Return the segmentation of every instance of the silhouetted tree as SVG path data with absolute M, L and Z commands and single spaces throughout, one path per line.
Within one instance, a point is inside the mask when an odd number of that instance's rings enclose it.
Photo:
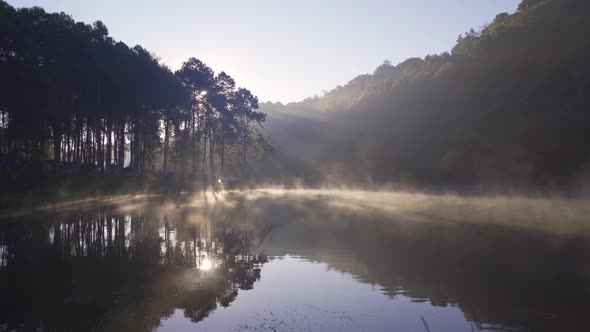
M 235 143 L 236 123 L 232 105 L 235 83 L 230 76 L 222 72 L 216 76 L 211 68 L 199 60 L 190 57 L 176 73 L 172 73 L 157 57 L 139 45 L 131 48 L 109 36 L 108 28 L 100 20 L 90 25 L 75 21 L 65 13 L 47 13 L 40 7 L 16 9 L 0 0 L 0 139 L 0 153 L 13 159 L 36 160 L 51 158 L 58 163 L 71 162 L 92 165 L 99 170 L 129 166 L 140 175 L 144 170 L 160 168 L 165 173 L 169 167 L 171 150 L 177 167 L 184 176 L 188 158 L 192 157 L 192 174 L 196 176 L 202 150 L 203 162 L 207 151 L 210 157 L 209 174 L 214 175 L 215 141 L 220 143 L 220 168 L 225 166 L 226 135 L 230 135 L 229 143 Z

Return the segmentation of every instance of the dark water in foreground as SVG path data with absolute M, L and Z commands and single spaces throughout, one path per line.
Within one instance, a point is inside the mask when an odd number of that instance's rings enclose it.
M 0 331 L 357 331 L 589 331 L 590 325 L 590 242 L 584 234 L 568 235 L 479 223 L 459 223 L 436 221 L 413 222 L 366 210 L 343 209 L 320 198 L 295 198 L 260 196 L 226 195 L 223 199 L 203 198 L 166 202 L 161 199 L 130 199 L 97 204 L 82 204 L 53 211 L 45 210 L 0 221 Z

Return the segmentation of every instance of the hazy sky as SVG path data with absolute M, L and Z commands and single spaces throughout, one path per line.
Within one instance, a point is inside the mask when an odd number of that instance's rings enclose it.
M 7 0 L 14 7 L 40 6 L 51 12 L 63 11 L 73 16 L 75 20 L 90 23 L 100 19 L 108 26 L 111 36 L 130 45 L 140 44 L 157 55 L 172 69 L 178 69 L 183 61 L 192 56 L 203 60 L 217 72 L 223 70 L 234 77 L 239 85 L 249 88 L 263 101 L 297 101 L 343 84 L 358 75 L 371 72 L 387 58 L 395 64 L 409 57 L 445 52 L 450 49 L 461 32 L 480 27 L 489 22 L 500 12 L 514 12 L 520 0 L 264 0 L 205 1 L 189 0 L 103 0 L 97 1 L 75 0 Z

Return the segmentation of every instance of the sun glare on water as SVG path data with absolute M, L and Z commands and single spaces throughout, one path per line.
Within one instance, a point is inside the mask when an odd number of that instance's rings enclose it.
M 199 267 L 197 267 L 201 270 L 209 270 L 213 268 L 213 262 L 209 259 L 204 259 L 201 263 Z

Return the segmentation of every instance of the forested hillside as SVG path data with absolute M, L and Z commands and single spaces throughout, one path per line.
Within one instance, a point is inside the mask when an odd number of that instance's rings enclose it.
M 514 14 L 501 13 L 489 24 L 479 31 L 472 30 L 459 36 L 457 43 L 450 52 L 407 60 L 397 65 L 386 62 L 369 75 L 362 75 L 322 96 L 287 105 L 264 103 L 260 109 L 269 114 L 268 129 L 279 149 L 268 157 L 266 173 L 272 177 L 301 179 L 308 183 L 388 183 L 456 189 L 480 187 L 498 189 L 583 189 L 590 171 L 590 108 L 590 21 L 588 17 L 590 2 L 583 0 L 524 0 Z

